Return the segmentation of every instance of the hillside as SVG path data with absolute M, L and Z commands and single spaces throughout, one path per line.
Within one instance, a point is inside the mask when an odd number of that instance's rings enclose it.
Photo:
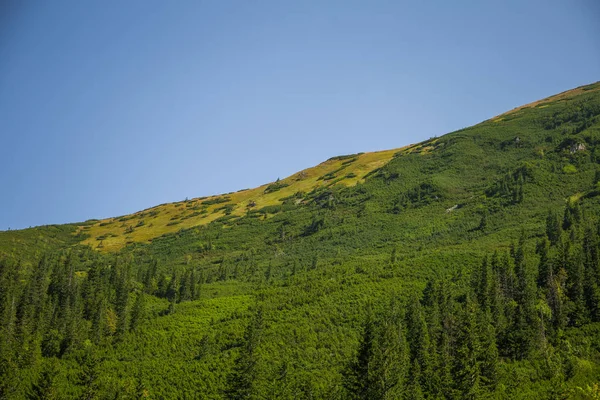
M 0 251 L 9 256 L 0 263 L 0 306 L 3 327 L 0 337 L 0 398 L 23 398 L 26 393 L 52 393 L 58 398 L 359 399 L 466 398 L 596 398 L 600 372 L 600 81 L 520 107 L 476 125 L 400 149 L 338 157 L 260 188 L 158 206 L 131 215 L 78 224 L 0 233 Z
M 136 242 L 147 242 L 161 235 L 192 227 L 209 223 L 219 218 L 230 216 L 241 217 L 254 210 L 268 216 L 273 207 L 282 205 L 286 199 L 294 197 L 294 202 L 301 203 L 304 195 L 315 190 L 332 187 L 337 184 L 352 186 L 362 181 L 367 174 L 387 163 L 399 149 L 334 157 L 316 166 L 299 172 L 289 177 L 252 189 L 241 190 L 237 192 L 208 197 L 190 199 L 185 201 L 161 205 L 133 214 L 98 221 L 91 225 L 81 226 L 79 232 L 90 236 L 83 243 L 88 244 L 94 248 L 105 251 L 117 250 L 128 244 Z

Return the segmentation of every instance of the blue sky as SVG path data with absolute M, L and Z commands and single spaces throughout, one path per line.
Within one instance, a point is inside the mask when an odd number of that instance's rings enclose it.
M 286 176 L 336 155 L 399 147 L 468 126 L 522 104 L 600 79 L 600 5 L 596 0 L 460 1 L 228 1 L 153 1 L 33 1 L 4 0 L 0 6 L 0 230 L 121 215 L 166 202 L 252 187 Z

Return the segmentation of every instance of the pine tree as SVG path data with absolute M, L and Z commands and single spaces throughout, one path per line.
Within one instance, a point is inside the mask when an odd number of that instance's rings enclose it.
M 421 368 L 418 360 L 414 359 L 410 368 L 409 375 L 408 388 L 406 398 L 408 400 L 424 400 L 425 398 L 422 387 L 421 383 L 423 379 L 422 377 Z
M 489 300 L 490 313 L 492 321 L 494 321 L 495 331 L 498 336 L 503 336 L 507 325 L 506 304 L 505 306 L 506 298 L 504 292 L 503 294 L 499 265 L 499 261 L 497 252 L 494 252 L 491 259 L 490 268 L 491 276 Z
M 490 308 L 490 298 L 492 287 L 492 271 L 486 255 L 483 260 L 482 264 L 477 274 L 475 274 L 476 278 L 476 282 L 474 282 L 474 286 L 476 289 L 476 297 L 478 302 L 481 309 L 485 310 Z
M 538 344 L 536 332 L 538 332 L 538 317 L 535 309 L 536 291 L 533 274 L 529 270 L 528 265 L 525 261 L 525 240 L 524 233 L 522 233 L 518 246 L 514 251 L 513 257 L 516 282 L 514 299 L 516 303 L 516 307 L 512 321 L 508 331 L 508 351 L 511 356 L 519 359 L 527 357 L 532 349 Z
M 569 200 L 565 208 L 562 227 L 565 231 L 571 228 L 572 226 L 581 222 L 581 218 L 582 216 L 580 207 L 578 202 Z
M 260 344 L 262 338 L 263 324 L 263 313 L 262 308 L 257 308 L 253 316 L 244 333 L 244 339 L 239 354 L 234 363 L 234 366 L 227 378 L 227 387 L 225 391 L 226 398 L 234 400 L 245 399 L 251 398 L 255 390 L 254 386 L 257 374 L 257 369 L 258 357 L 257 350 Z
M 158 284 L 156 280 L 157 273 L 158 267 L 158 263 L 156 260 L 152 260 L 149 265 L 146 269 L 143 280 L 144 287 L 144 291 L 148 294 L 155 294 L 158 289 Z
M 189 284 L 190 288 L 191 300 L 197 300 L 199 297 L 199 290 L 196 277 L 195 271 L 194 267 L 193 269 L 192 267 L 189 276 Z
M 478 327 L 480 336 L 479 339 L 481 350 L 479 357 L 481 381 L 481 386 L 486 388 L 490 392 L 494 391 L 498 382 L 498 351 L 496 343 L 496 333 L 492 321 L 491 312 L 482 309 L 479 313 L 479 318 Z
M 178 290 L 177 277 L 174 271 L 166 289 L 165 296 L 169 302 L 168 314 L 174 314 L 174 306 L 177 301 L 178 297 Z
M 552 279 L 553 273 L 554 275 L 553 266 L 551 260 L 549 256 L 549 247 L 550 243 L 545 237 L 537 244 L 536 248 L 536 252 L 540 258 L 538 266 L 537 282 L 537 286 L 544 288 L 548 286 L 548 282 Z
M 375 343 L 375 336 L 374 325 L 370 311 L 368 311 L 366 319 L 364 323 L 358 350 L 356 357 L 350 364 L 344 374 L 344 385 L 349 399 L 355 399 L 368 400 L 375 396 L 376 383 L 373 379 L 373 374 L 369 371 L 373 367 L 373 363 Z
M 32 385 L 26 396 L 30 400 L 49 400 L 58 399 L 56 392 L 54 381 L 57 372 L 55 364 L 44 368 L 40 374 L 39 378 Z
M 546 235 L 548 239 L 552 245 L 556 245 L 558 242 L 562 232 L 561 224 L 558 217 L 556 213 L 549 211 L 546 220 Z
M 130 329 L 132 331 L 136 331 L 145 317 L 145 296 L 144 292 L 138 292 L 135 302 L 133 306 L 131 314 Z
M 85 351 L 79 361 L 80 366 L 79 383 L 82 388 L 82 393 L 80 397 L 81 400 L 92 400 L 98 398 L 99 392 L 99 385 L 98 381 L 99 377 L 98 369 L 99 359 L 94 348 L 90 346 Z
M 585 233 L 583 247 L 585 256 L 584 267 L 584 298 L 588 314 L 591 321 L 596 322 L 600 321 L 600 274 L 599 267 L 600 267 L 598 251 L 598 236 L 595 230 L 588 226 Z
M 187 301 L 192 299 L 192 283 L 191 272 L 190 270 L 186 271 L 186 272 L 181 280 L 181 283 L 179 289 L 179 302 L 183 301 Z
M 409 344 L 410 352 L 413 368 L 411 368 L 411 377 L 414 385 L 415 384 L 416 374 L 418 372 L 418 377 L 419 385 L 423 392 L 427 394 L 431 380 L 432 373 L 431 352 L 431 345 L 430 338 L 426 321 L 420 301 L 414 298 L 409 304 L 407 316 L 407 340 Z M 420 367 L 417 372 L 414 368 L 415 363 Z
M 560 268 L 550 281 L 548 288 L 547 301 L 552 313 L 552 326 L 555 336 L 558 336 L 567 325 L 567 309 L 566 304 L 567 300 L 566 295 L 566 272 L 564 268 Z
M 17 348 L 16 333 L 16 313 L 18 297 L 19 279 L 19 265 L 15 262 L 0 258 L 0 398 L 7 398 L 13 391 L 15 386 L 14 381 L 17 369 L 15 349 Z
M 127 266 L 122 266 L 118 274 L 116 274 L 115 291 L 115 309 L 117 316 L 117 323 L 116 338 L 120 339 L 124 333 L 128 330 L 128 320 L 129 288 Z
M 372 395 L 368 398 L 375 399 L 397 399 L 402 397 L 406 390 L 406 384 L 407 372 L 409 364 L 409 354 L 408 345 L 406 341 L 406 332 L 400 320 L 399 316 L 392 314 L 386 317 L 379 325 L 379 331 L 373 352 L 373 359 L 369 366 L 369 376 L 368 380 L 373 382 L 373 388 Z
M 481 378 L 480 373 L 480 363 L 481 349 L 477 329 L 476 317 L 477 313 L 477 307 L 475 302 L 467 295 L 464 302 L 464 309 L 460 316 L 455 347 L 455 361 L 453 371 L 456 393 L 458 398 L 467 399 L 474 399 L 478 398 L 480 391 Z

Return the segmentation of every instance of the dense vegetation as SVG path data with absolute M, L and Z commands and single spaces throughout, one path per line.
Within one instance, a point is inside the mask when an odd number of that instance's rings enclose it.
M 525 108 L 418 145 L 399 154 L 356 186 L 327 185 L 283 199 L 284 204 L 249 210 L 243 216 L 226 213 L 209 224 L 160 236 L 147 244 L 133 243 L 117 253 L 101 253 L 79 244 L 73 226 L 51 227 L 0 233 L 0 338 L 0 398 L 127 398 L 342 399 L 599 398 L 600 369 L 600 84 L 594 84 L 560 99 Z

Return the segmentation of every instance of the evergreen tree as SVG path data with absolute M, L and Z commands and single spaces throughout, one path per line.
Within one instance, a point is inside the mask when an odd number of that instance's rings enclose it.
M 55 365 L 43 368 L 37 381 L 33 383 L 31 388 L 26 395 L 27 399 L 34 400 L 51 400 L 58 399 L 54 383 L 55 377 L 57 370 Z
M 550 242 L 544 238 L 537 244 L 536 248 L 536 252 L 540 258 L 538 268 L 537 285 L 543 288 L 547 287 L 548 283 L 552 279 L 554 272 L 552 263 L 549 254 L 550 249 L 549 248 Z
M 233 368 L 227 378 L 227 386 L 225 393 L 228 399 L 234 400 L 251 398 L 255 390 L 254 386 L 257 375 L 258 356 L 257 351 L 262 338 L 263 324 L 263 313 L 262 308 L 257 308 L 244 333 L 244 339 L 239 354 L 234 363 Z
M 557 275 L 554 275 L 549 284 L 547 297 L 547 301 L 552 313 L 552 325 L 555 336 L 558 336 L 566 326 L 567 322 L 567 309 L 566 302 L 567 304 L 566 291 L 566 272 L 564 268 L 558 270 Z
M 192 299 L 192 291 L 191 272 L 190 270 L 186 271 L 186 272 L 181 280 L 181 282 L 179 290 L 179 297 L 178 302 L 190 300 Z
M 582 216 L 580 207 L 578 202 L 576 201 L 569 200 L 565 208 L 562 227 L 565 231 L 571 228 L 572 226 L 581 222 L 581 218 Z
M 79 378 L 79 383 L 82 388 L 82 392 L 80 398 L 82 400 L 92 400 L 99 397 L 99 389 L 98 377 L 99 379 L 98 366 L 100 360 L 97 355 L 95 350 L 91 345 L 85 349 L 79 360 L 80 369 Z
M 124 333 L 128 330 L 128 321 L 127 319 L 128 315 L 129 293 L 127 266 L 123 266 L 116 276 L 115 287 L 116 285 L 115 294 L 115 308 L 117 316 L 116 338 L 121 338 Z
M 492 321 L 491 312 L 488 310 L 481 310 L 479 313 L 479 320 L 478 325 L 479 333 L 479 340 L 481 348 L 481 351 L 479 355 L 479 361 L 481 380 L 481 386 L 486 388 L 488 392 L 493 392 L 495 389 L 498 382 L 498 351 L 496 343 L 496 333 Z
M 395 315 L 391 315 L 380 323 L 380 332 L 377 338 L 376 345 L 373 351 L 373 361 L 371 364 L 369 374 L 369 380 L 373 382 L 374 387 L 372 399 L 396 399 L 401 398 L 406 391 L 406 385 L 407 373 L 409 365 L 409 352 L 408 345 L 406 341 L 406 332 L 400 319 Z
M 178 290 L 177 277 L 174 271 L 166 289 L 165 296 L 169 302 L 168 314 L 174 314 L 174 306 L 177 301 L 178 297 Z
M 506 297 L 503 292 L 500 271 L 498 253 L 494 252 L 491 258 L 490 267 L 491 278 L 489 296 L 489 308 L 491 319 L 494 323 L 496 335 L 500 337 L 504 336 L 507 324 L 506 305 Z
M 585 258 L 584 265 L 584 297 L 587 310 L 591 321 L 596 322 L 600 321 L 600 277 L 598 247 L 598 236 L 595 230 L 588 226 L 585 233 L 583 246 Z
M 146 308 L 145 303 L 145 296 L 144 292 L 139 292 L 136 297 L 136 299 L 132 309 L 130 325 L 130 331 L 136 331 L 145 317 Z
M 422 377 L 420 364 L 417 359 L 414 359 L 411 366 L 409 376 L 408 388 L 406 396 L 407 400 L 423 400 L 426 398 L 423 392 L 421 383 L 423 379 Z
M 427 324 L 421 304 L 419 300 L 413 299 L 409 304 L 407 316 L 407 340 L 409 344 L 410 354 L 413 367 L 410 369 L 411 379 L 414 387 L 418 374 L 418 380 L 419 386 L 424 393 L 428 393 L 431 382 L 432 371 L 431 354 L 431 343 Z M 419 366 L 418 370 L 414 369 L 415 364 Z
M 14 391 L 15 383 L 14 381 L 17 368 L 15 351 L 17 347 L 16 332 L 16 315 L 19 292 L 19 265 L 15 262 L 0 258 L 0 353 L 0 398 L 4 398 Z
M 455 348 L 455 361 L 453 370 L 455 389 L 458 398 L 465 399 L 475 399 L 479 397 L 481 381 L 480 366 L 481 349 L 478 335 L 476 319 L 477 317 L 477 304 L 471 300 L 470 296 L 466 296 L 464 302 L 464 308 L 459 319 Z
M 369 310 L 364 324 L 357 355 L 348 368 L 344 375 L 344 385 L 349 399 L 358 399 L 367 400 L 376 397 L 376 383 L 372 371 L 374 358 L 375 338 L 374 324 Z
M 548 239 L 552 245 L 556 245 L 558 242 L 562 232 L 562 227 L 557 214 L 549 210 L 546 220 L 546 235 Z
M 492 290 L 492 271 L 486 255 L 483 260 L 482 264 L 480 268 L 475 275 L 477 280 L 474 283 L 475 291 L 477 300 L 481 309 L 486 310 L 490 308 L 491 304 L 490 298 Z
M 191 268 L 189 275 L 189 284 L 190 290 L 191 300 L 197 300 L 199 297 L 199 290 L 196 277 L 195 270 L 194 268 Z
M 524 233 L 522 233 L 518 247 L 515 248 L 513 254 L 516 283 L 514 294 L 514 298 L 516 305 L 513 318 L 509 329 L 508 340 L 508 352 L 512 357 L 520 359 L 528 356 L 530 352 L 537 345 L 535 332 L 538 332 L 538 320 L 537 313 L 535 309 L 536 293 L 536 289 L 534 281 L 534 277 L 525 261 L 525 240 Z

